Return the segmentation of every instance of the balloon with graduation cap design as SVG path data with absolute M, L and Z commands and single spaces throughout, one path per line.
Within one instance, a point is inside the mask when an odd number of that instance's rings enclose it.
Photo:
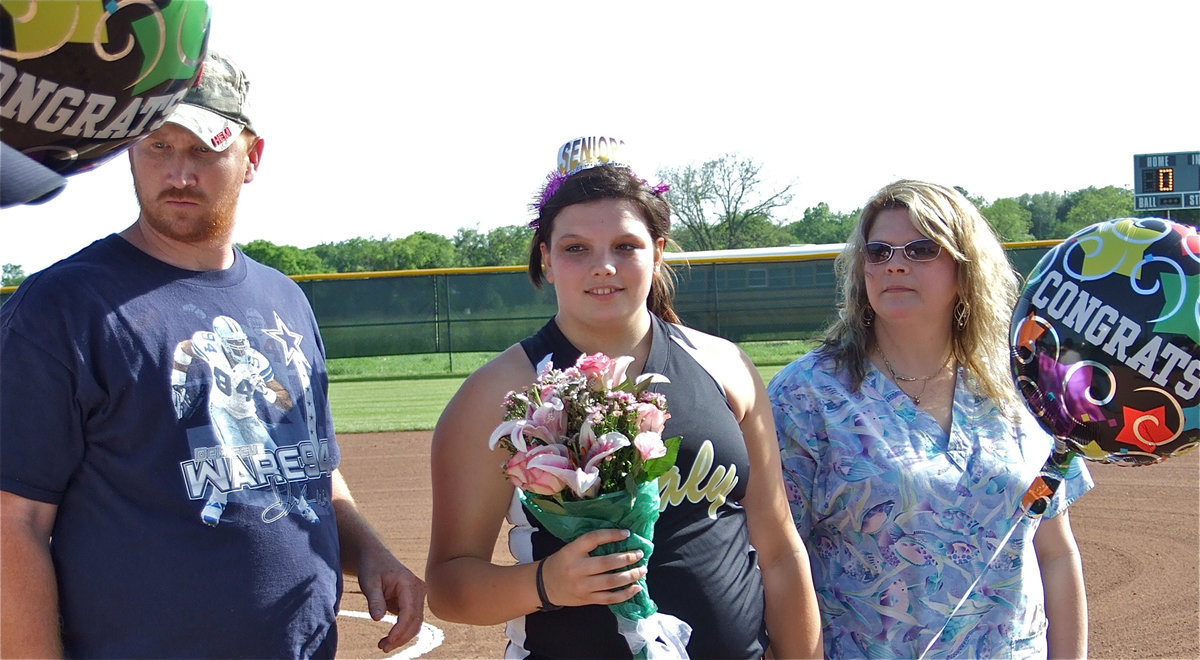
M 1150 465 L 1194 448 L 1200 441 L 1200 241 L 1195 227 L 1155 218 L 1125 218 L 1098 223 L 1080 230 L 1045 254 L 1031 273 L 1013 315 L 1011 327 L 1011 365 L 1016 383 L 1029 407 L 1042 426 L 1057 438 L 1057 454 L 1078 453 L 1089 460 L 1126 465 Z

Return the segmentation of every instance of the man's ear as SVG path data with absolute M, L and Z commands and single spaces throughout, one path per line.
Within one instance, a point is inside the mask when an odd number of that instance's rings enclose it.
M 252 181 L 260 164 L 262 156 L 264 144 L 264 139 L 255 135 L 253 141 L 248 149 L 246 172 L 244 178 L 244 183 L 248 183 Z

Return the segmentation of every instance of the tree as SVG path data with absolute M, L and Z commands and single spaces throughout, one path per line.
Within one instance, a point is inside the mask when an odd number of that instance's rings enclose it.
M 739 238 L 732 248 L 748 248 L 787 245 L 793 242 L 791 235 L 786 229 L 763 216 L 753 216 L 751 217 L 739 218 L 735 221 Z M 681 250 L 685 252 L 707 250 L 692 231 L 685 226 L 672 230 L 672 238 Z M 725 233 L 729 231 L 725 222 L 715 228 L 718 233 Z M 716 249 L 733 249 L 724 247 Z
M 527 224 L 518 224 L 498 227 L 489 231 L 488 236 L 489 247 L 495 256 L 495 265 L 523 265 L 528 262 L 531 246 L 533 231 Z
M 17 264 L 13 264 L 9 263 L 2 266 L 2 275 L 0 275 L 0 286 L 17 286 L 27 278 L 21 266 Z
M 529 253 L 532 231 L 527 225 L 511 225 L 494 228 L 485 235 L 475 228 L 460 228 L 453 240 L 454 247 L 457 254 L 457 265 L 464 267 L 497 266 L 502 265 L 518 265 L 526 263 Z
M 667 195 L 679 225 L 685 229 L 689 240 L 697 250 L 729 249 L 744 247 L 753 247 L 751 231 L 757 222 L 764 219 L 771 223 L 774 209 L 787 205 L 792 199 L 789 185 L 778 191 L 761 193 L 762 182 L 760 176 L 762 166 L 751 158 L 743 159 L 734 154 L 726 154 L 697 166 L 689 165 L 679 168 L 662 168 L 657 175 L 672 186 Z
M 1112 219 L 1132 217 L 1134 213 L 1133 192 L 1128 189 L 1109 186 L 1099 189 L 1091 187 L 1072 194 L 1070 198 L 1072 203 L 1066 214 L 1063 230 L 1069 235 L 1089 225 Z
M 460 228 L 453 239 L 453 241 L 457 256 L 458 265 L 462 267 L 476 267 L 490 265 L 490 252 L 488 248 L 487 236 L 475 228 Z
M 845 242 L 854 226 L 859 210 L 848 213 L 837 213 L 832 211 L 827 203 L 821 202 L 816 206 L 805 209 L 802 219 L 788 224 L 785 227 L 796 243 L 819 244 Z
M 744 248 L 780 246 L 789 244 L 793 241 L 791 235 L 783 226 L 772 221 L 769 216 L 761 215 L 750 215 L 737 218 L 738 232 L 739 238 L 735 247 Z M 732 232 L 732 228 L 726 230 Z
M 1200 226 L 1200 209 L 1180 209 L 1172 211 L 1143 211 L 1139 212 L 1138 217 L 1160 217 L 1171 216 L 1169 220 L 1183 224 L 1189 224 L 1193 227 Z
M 982 209 L 986 204 L 986 199 L 980 196 L 971 195 L 968 190 L 961 186 L 956 186 L 952 187 L 962 195 L 978 209 Z
M 449 238 L 429 232 L 418 231 L 402 239 L 392 242 L 392 252 L 393 258 L 386 269 L 404 270 L 413 269 L 446 268 L 455 266 L 456 256 L 454 247 Z
M 360 237 L 334 243 L 322 243 L 311 249 L 318 256 L 336 272 L 358 272 L 387 269 L 381 265 L 385 262 L 382 245 L 387 239 L 368 239 Z
M 675 215 L 674 239 L 684 251 L 765 247 L 793 244 L 845 243 L 862 209 L 835 213 L 824 201 L 805 210 L 802 219 L 786 223 L 772 218 L 772 212 L 791 201 L 790 186 L 769 195 L 761 195 L 760 166 L 753 161 L 727 154 L 697 167 L 660 170 L 659 174 L 673 186 L 667 194 Z M 379 271 L 435 268 L 523 265 L 529 256 L 531 231 L 525 224 L 497 227 L 485 233 L 476 228 L 460 228 L 452 240 L 430 232 L 417 232 L 401 239 L 354 238 L 304 249 L 257 240 L 241 246 L 246 254 L 289 275 L 317 273 Z M 962 188 L 955 188 L 978 207 L 1003 241 L 1064 238 L 1084 226 L 1114 218 L 1167 215 L 1162 211 L 1137 213 L 1133 209 L 1133 194 L 1127 189 L 1110 186 L 1102 189 L 1090 188 L 1062 194 L 1047 192 L 1000 199 L 990 204 Z M 18 264 L 4 264 L 3 285 L 17 284 L 25 278 Z M 1194 225 L 1200 217 L 1200 210 L 1172 210 L 1171 221 Z
M 1062 196 L 1052 192 L 1043 192 L 1035 194 L 1025 194 L 1016 198 L 1017 202 L 1031 212 L 1030 231 L 1034 238 L 1040 240 L 1056 238 L 1065 238 L 1068 234 L 1062 233 L 1062 221 L 1059 216 L 1059 209 L 1065 204 Z
M 1137 212 L 1136 217 L 1151 217 L 1166 218 L 1169 214 L 1169 219 L 1174 222 L 1195 227 L 1200 225 L 1200 209 L 1193 208 L 1189 209 L 1172 210 L 1168 211 L 1164 210 L 1160 210 L 1145 212 Z
M 276 245 L 269 241 L 260 239 L 240 246 L 243 252 L 252 259 L 276 269 L 288 275 L 323 273 L 330 272 L 330 268 L 317 254 L 291 245 Z
M 1032 211 L 1020 204 L 1017 200 L 1010 198 L 1002 198 L 989 205 L 979 207 L 980 211 L 1003 241 L 1024 241 L 1032 239 L 1031 227 Z

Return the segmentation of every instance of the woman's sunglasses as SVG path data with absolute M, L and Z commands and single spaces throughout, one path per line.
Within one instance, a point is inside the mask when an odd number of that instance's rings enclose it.
M 896 246 L 881 242 L 869 242 L 864 245 L 864 252 L 867 262 L 873 264 L 881 264 L 889 261 L 897 250 L 902 250 L 908 260 L 915 262 L 924 262 L 936 259 L 941 254 L 941 246 L 932 239 L 924 238 L 914 240 L 902 246 Z

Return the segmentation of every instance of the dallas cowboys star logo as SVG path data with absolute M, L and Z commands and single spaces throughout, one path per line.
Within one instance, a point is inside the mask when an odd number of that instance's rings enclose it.
M 276 329 L 263 328 L 263 332 L 280 343 L 286 364 L 290 366 L 294 363 L 309 367 L 311 367 L 300 347 L 303 336 L 298 333 L 291 331 L 280 317 L 277 312 L 273 312 L 276 323 Z

